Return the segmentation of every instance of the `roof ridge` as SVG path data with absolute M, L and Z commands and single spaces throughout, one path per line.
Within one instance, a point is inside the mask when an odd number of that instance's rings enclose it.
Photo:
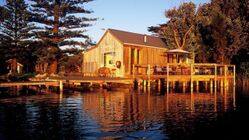
M 163 42 L 163 38 L 155 36 L 145 34 L 141 34 L 127 31 L 125 31 L 114 29 L 109 28 L 108 30 L 107 28 L 105 35 L 108 32 L 113 35 L 116 39 L 123 43 L 136 44 L 138 45 L 151 46 L 162 48 L 166 48 L 167 47 L 164 41 Z M 145 38 L 146 37 L 148 38 Z
M 152 35 L 144 34 L 133 32 L 121 30 L 117 29 L 109 28 L 106 30 L 113 31 L 111 30 L 116 31 L 128 33 L 140 35 L 144 35 L 143 36 L 145 35 L 151 37 L 158 38 L 162 38 L 160 37 L 154 36 Z

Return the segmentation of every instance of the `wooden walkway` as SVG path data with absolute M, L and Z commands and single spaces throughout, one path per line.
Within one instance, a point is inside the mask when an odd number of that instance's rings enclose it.
M 110 77 L 90 77 L 84 76 L 80 77 L 82 76 L 75 77 L 69 76 L 71 77 L 50 77 L 51 80 L 56 81 L 63 81 L 63 83 L 67 82 L 72 83 L 96 83 L 100 84 L 107 83 L 120 83 L 129 84 L 133 83 L 133 79 L 131 78 L 126 78 Z
M 156 81 L 159 89 L 161 84 L 161 80 L 162 80 L 166 81 L 166 85 L 167 93 L 169 92 L 170 84 L 174 86 L 176 82 L 181 82 L 183 86 L 187 85 L 188 81 L 190 84 L 191 94 L 193 91 L 194 84 L 195 82 L 197 87 L 199 86 L 199 82 L 205 82 L 205 83 L 209 82 L 210 88 L 217 87 L 220 80 L 222 84 L 219 85 L 226 87 L 228 86 L 228 80 L 233 81 L 233 86 L 235 86 L 235 73 L 236 73 L 235 69 L 235 65 L 226 65 L 211 63 L 194 63 L 190 64 L 172 63 L 173 64 L 169 64 L 158 66 L 159 65 L 154 66 L 146 65 L 133 65 L 132 72 L 132 77 L 138 81 L 138 87 L 139 85 L 143 85 L 149 87 L 150 87 L 151 81 Z
M 34 78 L 33 81 L 25 82 L 12 82 L 0 83 L 0 87 L 23 86 L 38 86 L 42 85 L 49 86 L 59 86 L 61 92 L 63 89 L 63 84 L 79 85 L 82 83 L 99 84 L 101 88 L 105 84 L 112 83 L 131 84 L 135 84 L 136 79 L 138 86 L 142 85 L 150 88 L 151 81 L 158 81 L 157 85 L 160 87 L 162 79 L 166 82 L 167 93 L 169 90 L 170 86 L 175 85 L 176 82 L 181 82 L 184 86 L 190 83 L 191 93 L 193 92 L 194 83 L 198 86 L 200 82 L 209 82 L 210 87 L 217 87 L 218 84 L 226 86 L 228 85 L 228 80 L 233 80 L 233 84 L 235 85 L 235 66 L 233 65 L 207 64 L 200 63 L 194 64 L 169 64 L 162 66 L 138 65 L 133 65 L 132 74 L 126 78 L 110 77 L 85 76 L 81 75 L 72 76 L 50 77 L 46 79 L 38 79 Z
M 4 87 L 19 86 L 37 86 L 44 85 L 55 86 L 59 86 L 59 83 L 55 81 L 27 81 L 23 82 L 10 82 L 0 83 L 0 87 Z

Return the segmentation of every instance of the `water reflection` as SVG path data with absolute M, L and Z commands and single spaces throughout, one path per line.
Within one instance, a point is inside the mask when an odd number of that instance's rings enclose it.
M 211 125 L 211 122 L 216 120 L 217 116 L 221 113 L 234 110 L 236 106 L 235 97 L 235 89 L 222 88 L 212 93 L 177 94 L 173 93 L 158 96 L 152 93 L 122 92 L 76 93 L 70 94 L 66 93 L 60 94 L 50 94 L 19 97 L 8 99 L 0 99 L 0 139 L 15 139 L 19 138 L 32 139 L 72 139 L 119 138 L 136 139 L 140 138 L 157 139 L 184 139 L 190 137 L 193 133 L 197 131 L 197 125 Z

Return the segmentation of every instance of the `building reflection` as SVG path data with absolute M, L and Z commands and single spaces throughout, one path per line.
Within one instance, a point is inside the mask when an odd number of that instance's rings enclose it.
M 87 138 L 91 139 L 98 138 L 115 138 L 116 135 L 122 136 L 126 136 L 132 133 L 138 132 L 140 136 L 148 134 L 154 135 L 161 134 L 167 137 L 178 139 L 181 136 L 194 132 L 195 126 L 203 123 L 208 126 L 208 122 L 216 119 L 218 115 L 231 110 L 236 109 L 235 91 L 235 87 L 221 87 L 209 93 L 171 93 L 163 95 L 158 95 L 151 91 L 150 93 L 122 91 L 116 92 L 80 93 L 46 94 L 42 95 L 28 96 L 0 100 L 0 129 L 6 139 L 17 139 L 19 136 L 27 139 L 47 139 L 51 136 L 62 139 L 82 139 Z M 11 134 L 16 132 L 16 136 Z M 140 133 L 142 130 L 144 133 Z
M 186 118 L 193 117 L 208 116 L 208 114 L 210 118 L 215 118 L 218 113 L 227 111 L 235 108 L 235 89 L 227 89 L 221 88 L 221 89 L 212 93 L 196 93 L 190 94 L 176 93 L 172 93 L 160 96 L 152 94 L 144 93 L 131 93 L 119 92 L 88 94 L 84 94 L 82 100 L 82 107 L 100 126 L 101 131 L 123 131 L 144 130 L 161 121 L 174 122 L 176 126 L 180 124 L 184 121 L 189 120 Z

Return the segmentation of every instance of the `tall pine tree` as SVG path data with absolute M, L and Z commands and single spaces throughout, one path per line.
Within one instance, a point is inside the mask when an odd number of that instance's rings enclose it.
M 40 56 L 39 57 L 38 67 L 40 72 L 57 73 L 58 69 L 57 70 L 58 61 L 63 55 L 63 53 L 68 51 L 72 52 L 72 49 L 67 51 L 63 51 L 59 48 L 62 46 L 73 46 L 77 45 L 82 46 L 87 46 L 89 38 L 85 33 L 87 27 L 91 26 L 91 22 L 96 20 L 95 18 L 91 18 L 86 16 L 93 12 L 85 9 L 85 4 L 93 0 L 45 0 L 47 1 L 39 0 L 31 0 L 32 4 L 31 10 L 33 14 L 33 22 L 36 22 L 37 27 L 36 34 L 38 39 L 42 42 L 43 46 L 39 52 Z M 81 38 L 82 41 L 72 40 L 74 38 Z M 86 42 L 81 42 L 84 40 Z
M 2 60 L 6 60 L 11 58 L 15 58 L 19 60 L 20 61 L 25 61 L 26 58 L 23 57 L 24 53 L 27 49 L 27 44 L 28 44 L 30 40 L 29 40 L 32 35 L 32 24 L 29 23 L 30 15 L 30 14 L 27 9 L 27 5 L 24 0 L 6 0 L 6 4 L 5 5 L 1 7 L 0 20 L 0 25 L 1 51 L 2 56 L 1 57 Z

